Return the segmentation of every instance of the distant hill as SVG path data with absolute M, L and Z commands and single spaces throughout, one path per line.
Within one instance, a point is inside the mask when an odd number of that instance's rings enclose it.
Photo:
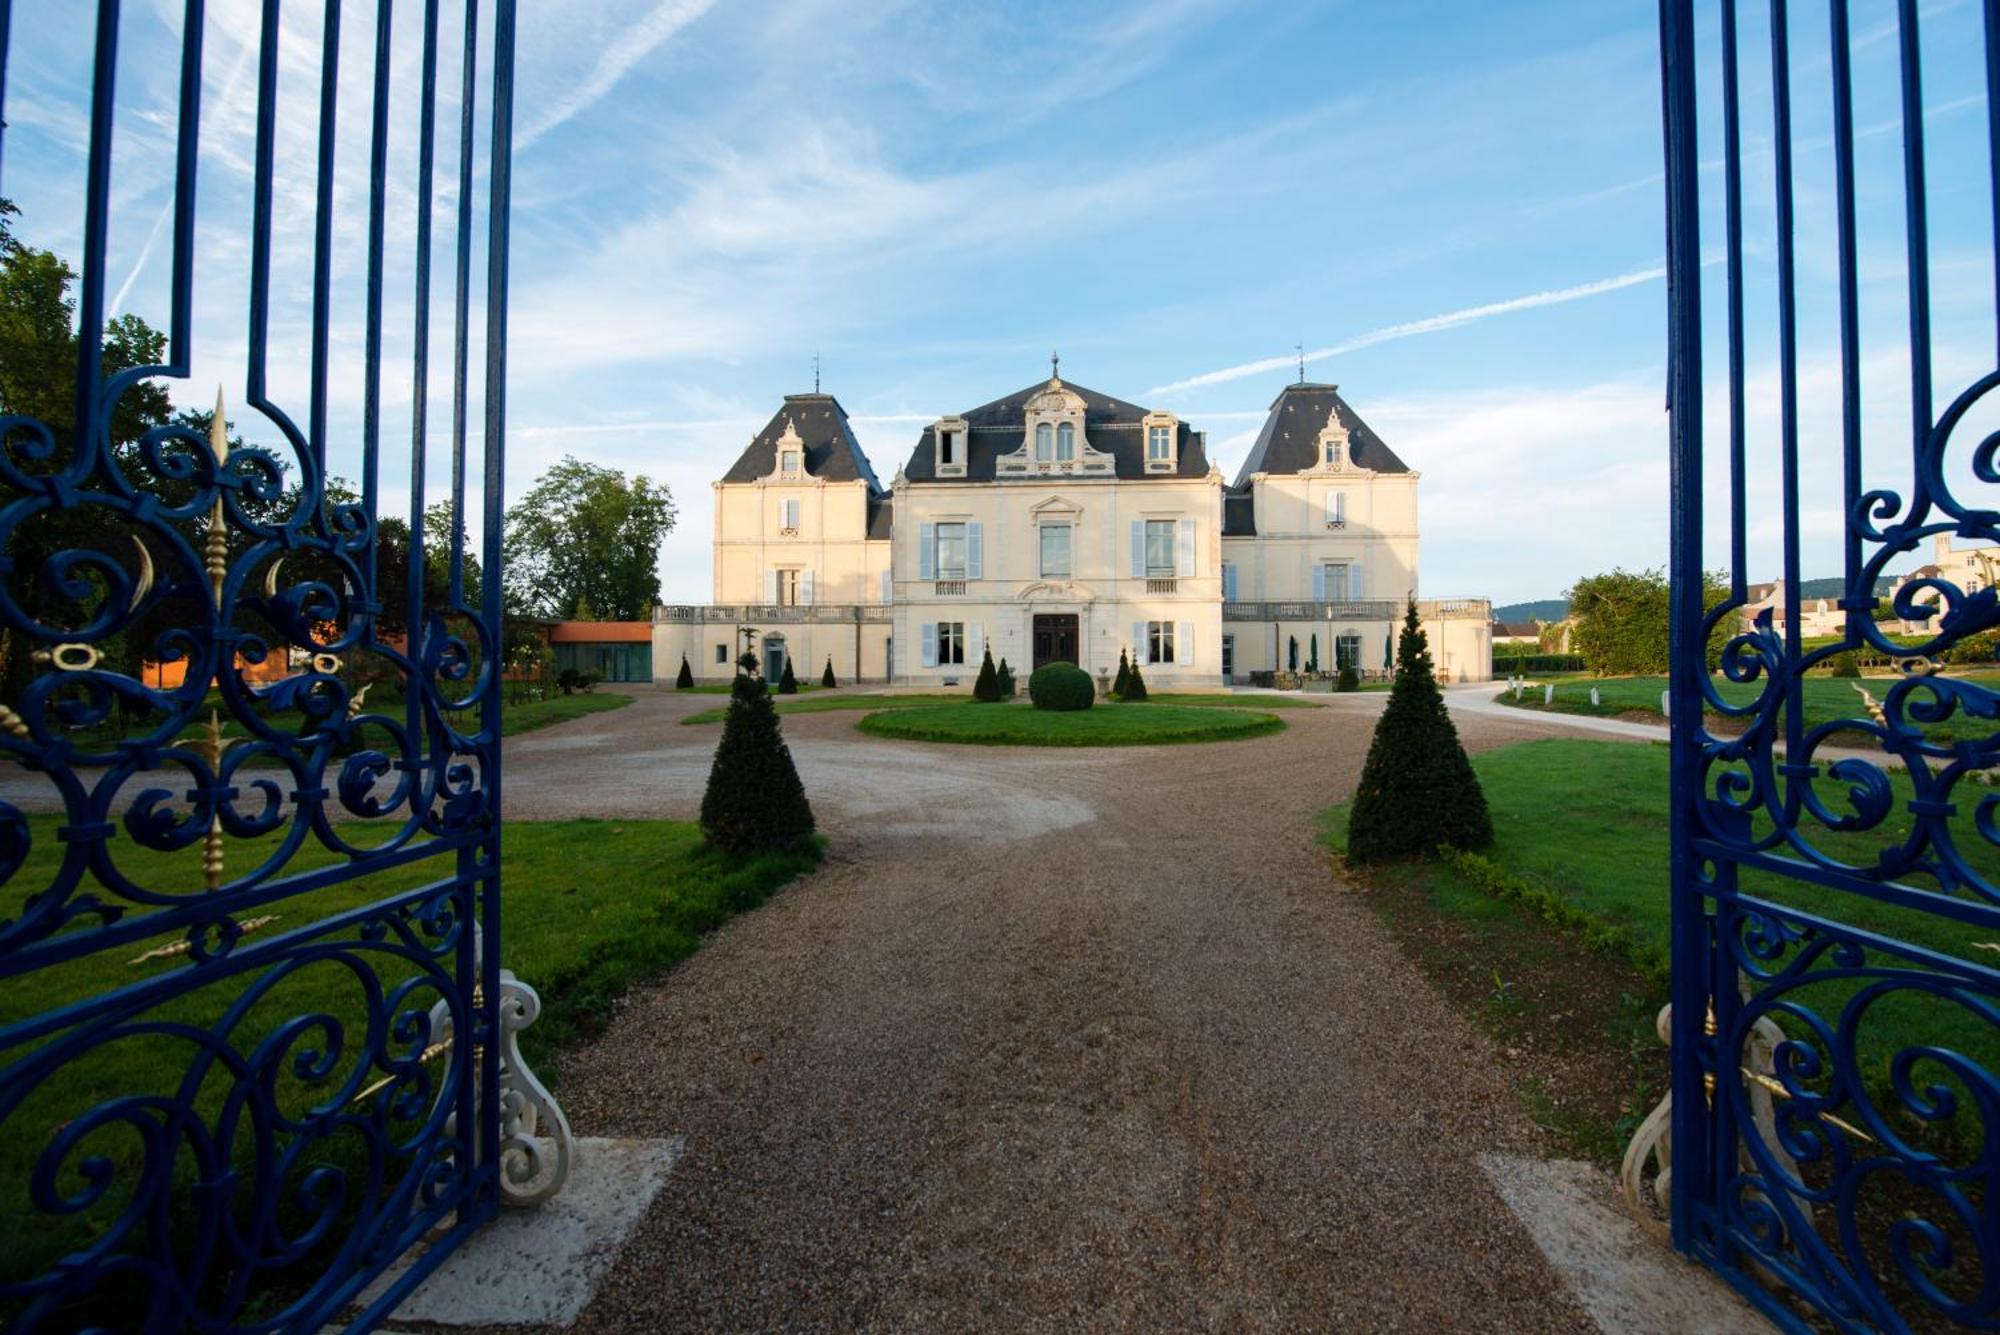
M 1558 598 L 1516 603 L 1493 608 L 1493 619 L 1509 623 L 1538 621 L 1559 621 L 1567 615 L 1567 603 L 1565 599 Z
M 1801 598 L 1834 598 L 1842 595 L 1845 590 L 1845 580 L 1839 577 L 1800 580 L 1799 590 Z M 1876 582 L 1875 594 L 1879 597 L 1887 597 L 1892 590 L 1896 577 L 1881 577 Z

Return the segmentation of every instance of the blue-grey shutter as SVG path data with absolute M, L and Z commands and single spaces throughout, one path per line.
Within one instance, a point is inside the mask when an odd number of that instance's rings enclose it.
M 1223 567 L 1223 596 L 1225 601 L 1236 601 L 1238 596 L 1237 569 L 1235 563 L 1225 563 Z
M 1315 562 L 1312 569 L 1313 579 L 1313 601 L 1322 602 L 1326 600 L 1326 566 Z
M 778 603 L 778 586 L 779 574 L 774 568 L 765 572 L 765 593 L 764 602 L 768 605 L 774 605 Z
M 1196 551 L 1196 521 L 1190 517 L 1183 517 L 1178 521 L 1176 547 L 1176 572 L 1179 577 L 1190 578 L 1195 575 Z
M 1142 620 L 1134 623 L 1133 648 L 1133 661 L 1143 666 L 1151 664 L 1148 632 L 1148 623 Z
M 937 623 L 926 622 L 921 625 L 921 665 L 928 668 L 937 666 Z
M 966 627 L 965 662 L 968 667 L 977 667 L 982 660 L 983 648 L 983 627 L 981 623 L 968 623 Z
M 812 568 L 806 568 L 801 571 L 800 580 L 800 605 L 810 606 L 814 604 L 814 573 Z
M 1142 578 L 1146 574 L 1145 529 L 1144 520 L 1133 520 L 1130 527 L 1131 537 L 1131 577 Z
M 935 525 L 930 523 L 921 523 L 918 529 L 919 558 L 918 565 L 918 579 L 923 580 L 934 580 L 935 542 Z M 934 665 L 931 661 L 927 660 L 926 665 Z
M 1183 666 L 1191 666 L 1195 661 L 1194 638 L 1194 623 L 1190 621 L 1181 621 L 1177 623 L 1175 648 L 1176 662 Z
M 880 603 L 885 606 L 893 604 L 893 571 L 885 569 L 880 576 Z
M 1348 573 L 1348 586 L 1346 597 L 1349 601 L 1361 601 L 1366 597 L 1362 563 L 1358 559 L 1349 564 Z
M 983 579 L 983 524 L 979 522 L 971 522 L 966 525 L 967 533 L 966 573 L 968 579 L 974 580 Z

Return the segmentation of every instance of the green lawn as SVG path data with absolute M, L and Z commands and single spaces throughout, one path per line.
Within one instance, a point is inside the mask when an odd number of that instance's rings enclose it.
M 1560 739 L 1504 747 L 1472 757 L 1493 816 L 1496 843 L 1481 853 L 1428 869 L 1443 886 L 1445 909 L 1456 912 L 1449 899 L 1490 906 L 1495 897 L 1509 898 L 1559 931 L 1574 929 L 1597 946 L 1628 957 L 1653 979 L 1663 1002 L 1669 949 L 1667 804 L 1668 749 L 1663 745 Z M 1742 887 L 1751 893 L 1955 956 L 1991 963 L 1974 944 L 1988 933 L 1939 917 L 1773 875 L 1745 872 Z M 1941 1040 L 1992 1069 L 2000 1069 L 2000 1032 L 1941 1001 L 1901 993 L 1876 1007 L 1860 1049 L 1873 1080 L 1885 1085 L 1889 1056 L 1916 1043 Z M 1837 858 L 1866 864 L 1882 844 L 1909 831 L 1908 820 L 1891 817 L 1885 828 L 1863 833 L 1838 833 L 1811 826 L 1815 846 Z M 1971 793 L 1960 794 L 1962 849 L 1984 876 L 2000 877 L 2000 853 L 1970 829 Z M 1858 986 L 1828 981 L 1799 990 L 1792 995 L 1832 1019 Z M 1335 848 L 1345 848 L 1345 805 L 1327 813 L 1327 838 Z M 1899 812 L 1913 796 L 1906 776 L 1891 776 Z M 1844 785 L 1822 780 L 1820 787 L 1832 807 Z M 1940 1075 L 1934 1065 L 1924 1065 L 1926 1080 Z M 1393 867 L 1366 875 L 1399 875 Z
M 729 681 L 719 682 L 698 683 L 688 688 L 671 688 L 686 694 L 713 695 L 728 695 L 733 688 Z M 816 678 L 810 682 L 803 679 L 798 680 L 797 684 L 800 694 L 824 689 Z M 767 688 L 770 693 L 776 694 L 776 687 L 767 682 Z
M 539 700 L 504 706 L 503 711 L 503 735 L 512 736 L 595 713 L 615 710 L 632 704 L 634 696 L 607 690 L 565 696 L 557 695 Z
M 691 822 L 583 820 L 509 823 L 503 832 L 504 888 L 501 963 L 539 991 L 545 1011 L 524 1037 L 525 1053 L 546 1081 L 554 1048 L 596 1025 L 627 986 L 662 972 L 695 949 L 702 934 L 817 864 L 819 851 L 738 859 L 709 850 Z M 61 1068 L 14 1111 L 0 1156 L 0 1273 L 35 1273 L 114 1216 L 121 1192 L 63 1222 L 28 1210 L 25 1196 L 34 1159 L 58 1126 L 105 1098 L 142 1093 L 173 1094 L 192 1053 L 191 1045 L 168 1037 L 149 1035 L 112 1042 Z M 186 956 L 130 964 L 164 937 L 11 980 L 0 992 L 0 1024 L 188 965 Z M 358 1017 L 359 974 L 330 960 L 296 969 L 252 1009 L 239 1029 L 243 1053 L 281 1022 L 304 1013 Z M 368 882 L 352 883 L 272 905 L 280 920 L 247 939 L 246 945 L 449 873 L 448 853 Z M 242 989 L 242 976 L 176 998 L 148 1012 L 148 1019 L 207 1028 Z M 353 1036 L 326 1080 L 304 1081 L 285 1063 L 275 1088 L 281 1106 L 294 1113 L 328 1099 L 353 1072 Z M 56 858 L 55 817 L 33 817 L 33 851 L 12 882 L 22 887 L 46 883 Z M 116 1127 L 95 1133 L 88 1149 L 111 1160 L 122 1182 L 140 1153 L 136 1137 Z M 212 1075 L 195 1098 L 212 1116 L 227 1092 L 224 1078 Z M 392 959 L 358 965 L 392 985 L 408 975 L 408 965 Z M 230 841 L 231 866 L 246 867 L 268 841 Z M 327 851 L 310 844 L 290 865 L 302 870 L 336 861 Z M 425 1011 L 437 996 L 420 988 L 405 1008 Z M 62 1186 L 77 1188 L 74 1154 Z
M 970 694 L 948 694 L 935 693 L 895 695 L 827 694 L 806 698 L 779 698 L 775 708 L 781 714 L 904 709 L 968 704 L 973 702 Z M 688 715 L 680 721 L 685 725 L 721 723 L 727 715 L 726 705 Z
M 859 721 L 859 730 L 880 737 L 967 744 L 1082 747 L 1087 746 L 1125 746 L 1219 741 L 1255 736 L 1281 730 L 1285 723 L 1275 715 L 1244 710 L 1158 703 L 1102 704 L 1084 711 L 1046 711 L 1021 702 L 899 710 L 872 714 Z
M 1324 707 L 1321 701 L 1310 696 L 1276 693 L 1239 694 L 1228 692 L 1190 692 L 1151 690 L 1148 701 L 1178 706 L 1244 708 L 1259 710 L 1311 709 Z
M 1497 697 L 1503 704 L 1524 709 L 1608 717 L 1637 713 L 1662 723 L 1661 693 L 1668 688 L 1665 676 L 1615 678 L 1535 677 L 1536 685 L 1524 689 L 1517 702 L 1510 687 Z M 1869 691 L 1880 705 L 1898 679 L 1890 677 L 1838 678 L 1813 676 L 1801 681 L 1807 729 L 1845 719 L 1869 717 L 1867 707 L 1856 687 Z M 1961 714 L 1924 730 L 1932 740 L 1984 739 L 1994 731 L 1990 720 L 1968 719 Z M 1763 683 L 1735 683 L 1719 677 L 1714 679 L 1720 695 L 1735 705 L 1755 700 Z M 1543 683 L 1555 686 L 1554 705 L 1543 705 Z M 1989 674 L 1980 674 L 1971 678 L 1991 685 L 2000 680 Z M 1711 718 L 1727 728 L 1729 716 L 1711 713 Z M 1589 698 L 1593 687 L 1598 690 L 1600 703 L 1593 706 Z M 1858 735 L 1847 739 L 1854 744 L 1865 744 L 1867 739 Z M 1928 698 L 1928 692 L 1918 691 L 1912 698 Z

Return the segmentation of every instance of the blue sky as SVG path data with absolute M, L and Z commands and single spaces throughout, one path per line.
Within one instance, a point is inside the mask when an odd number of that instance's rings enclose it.
M 1187 417 L 1231 476 L 1303 343 L 1314 380 L 1330 380 L 1423 477 L 1422 585 L 1428 596 L 1550 597 L 1585 572 L 1662 563 L 1667 539 L 1659 100 L 1653 0 L 1271 4 L 1169 0 L 1092 4 L 836 3 L 832 0 L 523 0 L 520 56 L 509 472 L 516 490 L 564 452 L 667 480 L 680 500 L 682 524 L 661 559 L 668 600 L 708 596 L 711 482 L 788 392 L 810 388 L 814 352 L 885 481 L 928 421 L 1038 380 L 1059 348 L 1066 378 Z M 1940 403 L 1992 364 L 1992 283 L 1978 10 L 1963 0 L 1925 5 L 1926 123 L 1932 157 Z M 1854 0 L 1868 425 L 1891 483 L 1910 439 L 1899 326 L 1905 310 L 1891 5 Z M 89 38 L 74 0 L 23 0 L 8 94 L 5 192 L 22 204 L 27 238 L 74 253 Z M 241 380 L 240 254 L 226 234 L 243 219 L 254 0 L 213 0 L 208 35 L 203 280 L 193 404 Z M 112 257 L 124 306 L 164 322 L 165 262 L 154 231 L 164 202 L 178 0 L 128 0 L 119 98 L 134 128 L 121 140 Z M 1824 6 L 1794 4 L 1801 281 L 1822 294 L 1830 281 L 1830 212 Z M 1801 431 L 1808 441 L 1805 574 L 1835 573 L 1830 314 L 1819 295 L 1802 300 Z M 1747 221 L 1770 225 L 1768 58 L 1761 15 L 1745 14 Z M 341 238 L 355 240 L 371 12 L 351 3 L 341 42 L 354 96 L 343 102 Z M 1768 234 L 1749 246 L 1753 449 L 1772 438 Z M 359 379 L 350 299 L 335 353 L 333 468 L 351 474 Z M 304 186 L 312 133 L 301 102 L 281 133 L 281 206 Z M 313 67 L 318 22 L 292 5 L 287 72 Z M 1752 524 L 1750 578 L 1777 574 L 1775 527 Z M 280 281 L 280 337 L 303 327 L 298 287 Z M 408 422 L 408 382 L 392 374 L 384 412 Z M 303 272 L 300 238 L 280 237 L 280 272 Z M 414 70 L 397 65 L 396 106 L 413 107 Z M 349 294 L 357 263 L 336 268 Z

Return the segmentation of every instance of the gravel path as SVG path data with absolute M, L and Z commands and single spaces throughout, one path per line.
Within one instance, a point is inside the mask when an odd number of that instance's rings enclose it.
M 566 1061 L 559 1092 L 581 1134 L 686 1137 L 687 1154 L 577 1329 L 1169 1327 L 1566 1330 L 1592 1328 L 1478 1168 L 1477 1152 L 1539 1147 L 1486 1042 L 1445 1008 L 1359 902 L 1343 893 L 1314 842 L 1312 815 L 1352 787 L 1380 695 L 1287 714 L 1286 733 L 1239 743 L 1072 753 L 880 743 L 854 733 L 855 714 L 795 715 L 785 726 L 834 851 L 822 871 L 727 927 L 662 985 L 633 996 L 604 1038 Z M 716 730 L 678 727 L 681 713 L 715 703 L 648 694 L 632 707 L 520 740 L 509 749 L 510 815 L 691 814 Z M 1481 717 L 1461 724 L 1474 746 L 1543 735 L 1540 728 Z

